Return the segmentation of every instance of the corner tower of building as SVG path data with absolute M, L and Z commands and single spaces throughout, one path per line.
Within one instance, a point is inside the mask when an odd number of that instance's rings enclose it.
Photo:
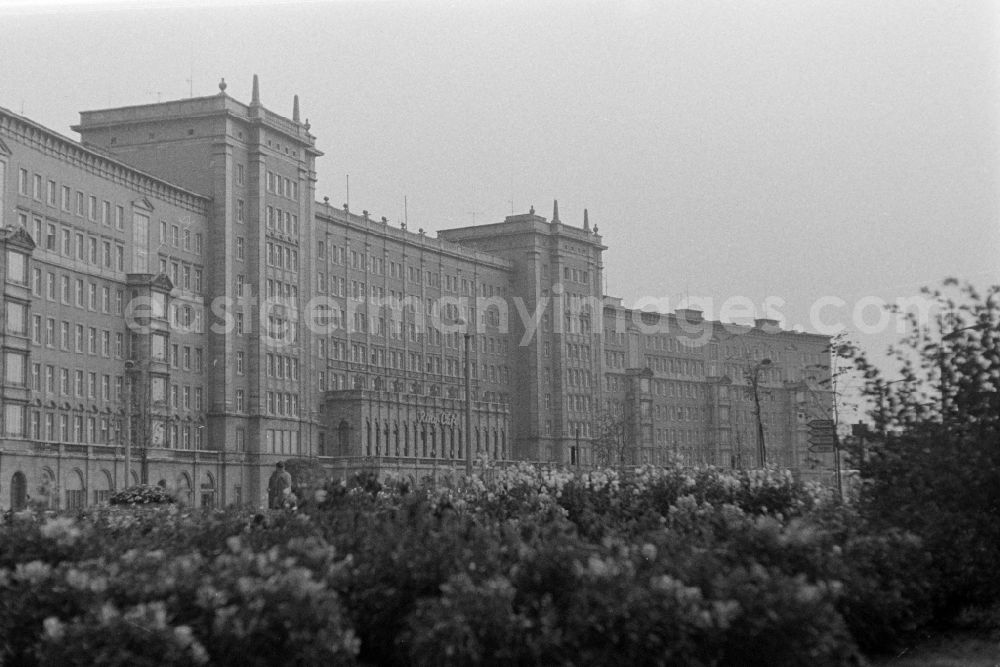
M 442 231 L 439 237 L 501 257 L 513 263 L 512 289 L 508 319 L 514 346 L 510 359 L 514 369 L 512 408 L 517 415 L 514 458 L 572 463 L 594 436 L 592 413 L 600 403 L 603 348 L 602 337 L 603 271 L 602 254 L 605 248 L 596 228 L 591 231 L 586 211 L 582 228 L 562 223 L 555 201 L 551 222 L 531 211 L 526 214 L 508 216 L 504 222 Z
M 207 365 L 209 437 L 219 448 L 235 454 L 245 452 L 250 462 L 269 463 L 267 455 L 311 454 L 315 444 L 318 395 L 310 382 L 304 382 L 308 362 L 309 332 L 298 324 L 293 312 L 300 295 L 309 298 L 312 270 L 308 239 L 312 239 L 316 147 L 309 123 L 300 121 L 298 97 L 290 101 L 292 119 L 273 112 L 263 106 L 256 74 L 249 105 L 230 97 L 223 79 L 216 95 L 153 104 L 82 112 L 76 127 L 84 143 L 167 180 L 211 196 L 206 255 L 212 257 L 201 296 L 209 342 Z M 168 244 L 163 244 L 159 262 L 170 261 Z M 161 234 L 170 234 L 167 221 L 158 221 Z

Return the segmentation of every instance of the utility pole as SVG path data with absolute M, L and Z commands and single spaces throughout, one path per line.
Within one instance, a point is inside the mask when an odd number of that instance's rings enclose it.
M 472 335 L 468 330 L 464 334 L 464 344 L 465 361 L 464 365 L 465 395 L 466 399 L 465 406 L 465 429 L 466 451 L 465 472 L 467 477 L 471 482 L 472 474 L 472 440 L 471 425 L 472 421 L 471 410 L 471 358 L 470 351 Z
M 132 395 L 133 389 L 134 377 L 131 372 L 134 367 L 134 363 L 130 360 L 125 362 L 125 368 L 126 372 L 124 380 L 125 388 L 125 413 L 124 476 L 125 477 L 122 489 L 129 488 L 131 479 L 131 452 L 132 430 L 132 408 L 133 400 Z
M 748 378 L 751 384 L 752 393 L 752 397 L 754 401 L 758 452 L 758 457 L 761 469 L 766 467 L 766 450 L 765 439 L 759 395 L 759 376 L 761 369 L 770 365 L 772 360 L 764 358 L 750 369 Z

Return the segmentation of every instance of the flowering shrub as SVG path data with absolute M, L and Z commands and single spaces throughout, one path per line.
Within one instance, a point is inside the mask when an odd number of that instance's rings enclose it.
M 296 513 L 187 512 L 174 506 L 122 517 L 100 512 L 79 517 L 21 516 L 0 527 L 0 664 L 382 664 L 606 664 L 622 660 L 643 664 L 844 665 L 862 662 L 857 646 L 879 648 L 923 626 L 931 593 L 922 542 L 904 531 L 875 530 L 855 511 L 826 503 L 820 492 L 779 473 L 643 469 L 627 476 L 611 470 L 580 474 L 518 466 L 479 475 L 469 484 L 414 485 L 407 479 L 377 479 L 367 474 L 313 488 Z
M 162 504 L 175 503 L 176 499 L 167 490 L 162 487 L 154 485 L 137 485 L 115 493 L 110 497 L 109 502 L 112 505 L 134 506 L 139 505 Z

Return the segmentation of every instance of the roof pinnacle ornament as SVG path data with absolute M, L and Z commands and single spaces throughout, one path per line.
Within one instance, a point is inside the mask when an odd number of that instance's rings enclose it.
M 590 231 L 589 219 L 588 214 L 588 210 L 584 208 L 584 218 L 583 227 L 584 231 Z
M 258 74 L 253 74 L 252 92 L 251 105 L 260 105 L 259 86 Z

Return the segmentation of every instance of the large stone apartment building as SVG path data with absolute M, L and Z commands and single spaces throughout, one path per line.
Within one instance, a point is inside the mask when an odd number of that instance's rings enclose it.
M 294 99 L 291 119 L 263 107 L 255 78 L 249 105 L 232 98 L 222 82 L 218 95 L 81 113 L 77 142 L 5 109 L 0 109 L 0 278 L 4 297 L 0 508 L 18 507 L 40 492 L 54 505 L 77 507 L 101 502 L 115 489 L 142 479 L 176 488 L 183 499 L 198 505 L 259 504 L 274 461 L 294 456 L 313 457 L 336 470 L 371 468 L 418 475 L 461 466 L 468 453 L 494 461 L 527 460 L 581 465 L 648 462 L 753 466 L 763 438 L 769 465 L 812 466 L 805 439 L 808 420 L 829 415 L 827 338 L 779 330 L 771 319 L 740 327 L 704 321 L 694 309 L 665 314 L 633 311 L 603 294 L 603 239 L 585 216 L 581 226 L 529 212 L 497 223 L 441 231 L 436 237 L 316 198 L 315 140 Z M 471 383 L 471 430 L 466 434 L 466 363 Z M 125 442 L 135 462 L 125 473 Z M 609 458 L 608 442 L 622 443 Z

